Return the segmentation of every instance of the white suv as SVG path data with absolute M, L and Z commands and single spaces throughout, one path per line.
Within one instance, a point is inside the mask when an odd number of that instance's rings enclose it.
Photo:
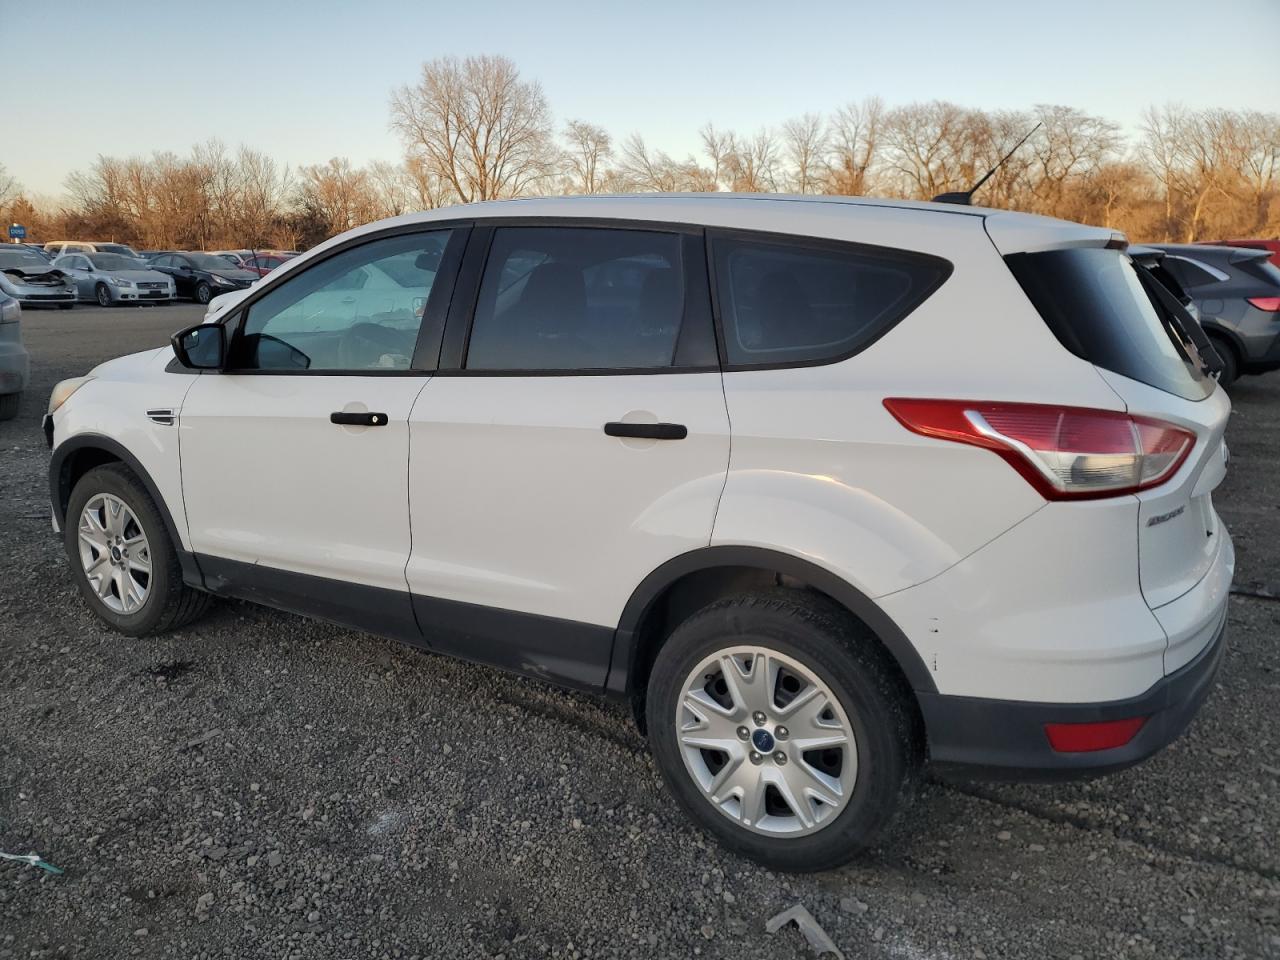
M 289 262 L 162 348 L 112 361 L 55 388 L 48 417 L 53 511 L 82 593 L 101 618 L 131 636 L 179 627 L 204 610 L 209 595 L 244 597 L 632 703 L 672 793 L 694 819 L 732 848 L 782 870 L 820 869 L 845 861 L 886 823 L 922 762 L 967 774 L 1043 779 L 1118 769 L 1146 757 L 1179 735 L 1206 694 L 1221 656 L 1234 550 L 1209 497 L 1225 474 L 1228 398 L 1202 370 L 1177 303 L 1124 253 L 1124 239 L 1111 231 L 994 210 L 891 201 L 710 195 L 503 201 L 404 216 L 348 232 Z

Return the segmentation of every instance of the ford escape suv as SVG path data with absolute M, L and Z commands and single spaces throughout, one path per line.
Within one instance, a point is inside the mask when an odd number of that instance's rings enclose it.
M 287 263 L 160 349 L 117 359 L 55 387 L 46 420 L 53 515 L 79 588 L 96 615 L 135 637 L 186 625 L 216 596 L 247 598 L 631 703 L 672 794 L 692 818 L 733 849 L 783 870 L 823 869 L 847 860 L 883 828 L 925 761 L 951 773 L 1037 779 L 1093 774 L 1133 765 L 1179 735 L 1206 694 L 1221 656 L 1234 551 L 1210 499 L 1226 470 L 1227 397 L 1205 373 L 1177 301 L 1126 256 L 1124 238 L 1106 230 L 981 208 L 856 199 L 660 195 L 492 202 L 394 218 L 346 233 Z

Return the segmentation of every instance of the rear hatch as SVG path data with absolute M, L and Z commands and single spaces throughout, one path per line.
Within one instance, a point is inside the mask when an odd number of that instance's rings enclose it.
M 1194 435 L 1194 443 L 1171 479 L 1138 495 L 1139 578 L 1144 598 L 1153 610 L 1169 604 L 1192 591 L 1211 571 L 1222 550 L 1231 550 L 1212 505 L 1212 492 L 1225 477 L 1226 453 L 1223 437 L 1230 412 L 1230 401 L 1212 378 L 1189 330 L 1193 321 L 1170 292 L 1137 268 L 1123 250 L 1096 246 L 1006 256 L 1007 263 L 1051 330 L 1068 350 L 1089 361 L 1126 404 L 1129 415 L 1152 418 L 1175 425 Z

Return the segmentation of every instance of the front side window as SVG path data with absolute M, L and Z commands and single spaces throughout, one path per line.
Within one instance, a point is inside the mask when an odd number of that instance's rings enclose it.
M 718 300 L 724 334 L 726 358 L 729 366 L 780 366 L 830 362 L 850 356 L 870 344 L 916 307 L 946 279 L 951 266 L 935 258 L 876 248 L 844 248 L 718 236 L 713 242 Z
M 428 300 L 450 235 L 448 229 L 375 240 L 335 255 L 287 279 L 250 306 L 239 337 L 234 342 L 231 366 L 240 369 L 279 370 L 389 371 L 409 369 Z
M 598 370 L 672 367 L 680 330 L 684 302 L 680 234 L 637 230 L 569 227 L 514 227 L 495 230 L 479 295 L 466 357 L 467 370 Z

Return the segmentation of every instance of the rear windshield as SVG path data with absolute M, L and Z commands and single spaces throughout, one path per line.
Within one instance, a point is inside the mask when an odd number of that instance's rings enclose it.
M 1215 384 L 1186 345 L 1176 317 L 1149 297 L 1129 257 L 1117 249 L 1079 248 L 1041 253 L 1011 255 L 1005 259 L 1015 277 L 1052 332 L 1069 351 L 1099 367 L 1190 400 L 1202 400 L 1214 391 Z

